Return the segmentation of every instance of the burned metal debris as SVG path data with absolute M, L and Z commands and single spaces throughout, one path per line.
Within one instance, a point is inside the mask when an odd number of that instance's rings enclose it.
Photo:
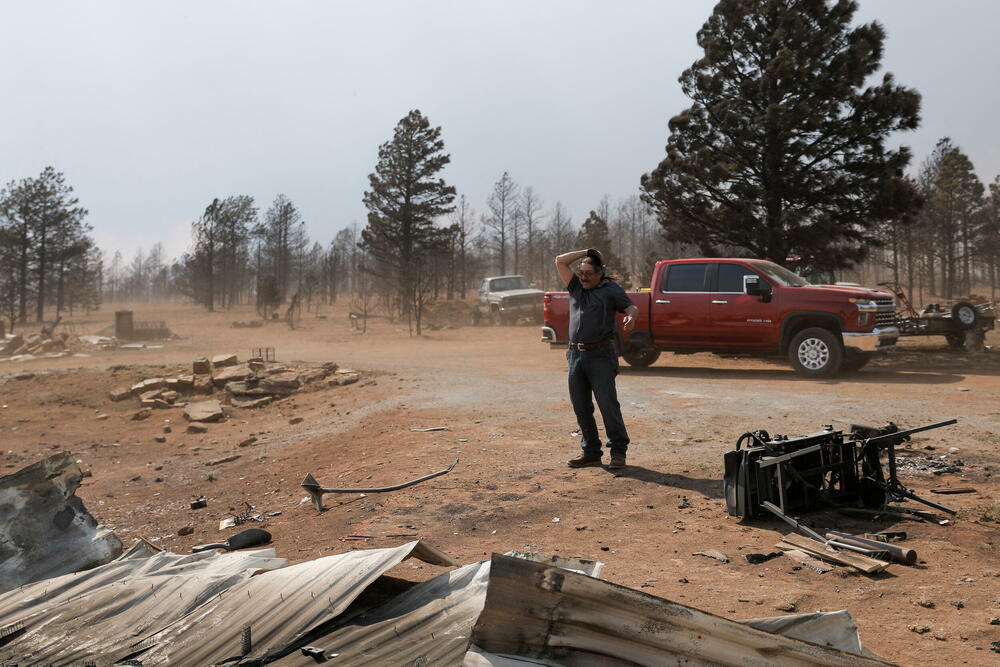
M 315 508 L 319 511 L 323 511 L 323 495 L 327 493 L 379 493 L 399 490 L 446 474 L 452 471 L 459 462 L 458 458 L 445 469 L 393 486 L 369 488 L 323 488 L 310 472 L 308 473 L 301 485 L 308 493 Z
M 6 476 L 0 477 L 0 593 L 33 582 L 63 574 L 90 568 L 109 562 L 122 552 L 122 544 L 114 533 L 98 524 L 75 493 L 84 476 L 70 453 L 59 453 Z

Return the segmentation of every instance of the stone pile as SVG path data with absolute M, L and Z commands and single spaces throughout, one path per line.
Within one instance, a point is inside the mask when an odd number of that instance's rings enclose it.
M 193 360 L 190 374 L 182 373 L 172 377 L 157 377 L 145 379 L 131 386 L 112 389 L 109 394 L 112 401 L 120 401 L 132 398 L 139 399 L 142 408 L 132 419 L 145 419 L 156 409 L 182 408 L 188 421 L 209 422 L 224 418 L 223 404 L 242 409 L 261 407 L 272 401 L 295 393 L 310 385 L 342 386 L 356 382 L 360 378 L 356 371 L 338 368 L 336 363 L 290 365 L 253 359 L 241 364 L 236 355 L 218 355 L 211 359 L 201 358 Z
M 10 334 L 0 337 L 0 359 L 12 361 L 19 361 L 37 358 L 55 358 L 69 356 L 76 352 L 95 349 L 95 347 L 73 335 L 63 332 L 56 334 L 51 333 L 48 329 L 44 328 L 39 332 L 26 335 L 18 334 Z

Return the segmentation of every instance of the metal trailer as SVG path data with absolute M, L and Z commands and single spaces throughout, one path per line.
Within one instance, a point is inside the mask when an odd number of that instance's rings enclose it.
M 991 301 L 975 304 L 969 301 L 958 301 L 949 308 L 937 303 L 929 304 L 918 313 L 899 284 L 888 280 L 877 284 L 892 291 L 897 299 L 896 325 L 900 336 L 944 336 L 951 348 L 958 349 L 964 348 L 970 351 L 983 350 L 986 332 L 995 329 L 996 311 L 995 304 Z

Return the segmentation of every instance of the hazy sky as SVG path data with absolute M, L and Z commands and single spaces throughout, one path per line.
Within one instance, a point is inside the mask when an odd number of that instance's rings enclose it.
M 442 132 L 452 161 L 443 176 L 480 211 L 493 184 L 506 169 L 519 184 L 533 186 L 549 207 L 561 200 L 578 224 L 606 193 L 614 198 L 637 192 L 639 177 L 662 159 L 669 118 L 689 104 L 677 85 L 678 75 L 700 55 L 694 36 L 715 4 L 704 0 L 482 0 L 145 2 L 6 0 L 0 6 L 0 182 L 37 174 L 48 164 L 62 171 L 76 189 L 102 248 L 120 248 L 128 255 L 161 240 L 172 257 L 188 248 L 190 223 L 215 196 L 252 194 L 263 212 L 280 192 L 300 206 L 312 237 L 327 243 L 340 228 L 366 220 L 361 198 L 380 145 L 409 110 L 418 107 Z M 918 165 L 941 136 L 949 136 L 969 154 L 984 182 L 1000 173 L 999 3 L 989 0 L 861 0 L 858 21 L 880 20 L 888 31 L 884 68 L 923 94 L 922 127 L 898 138 L 912 148 Z

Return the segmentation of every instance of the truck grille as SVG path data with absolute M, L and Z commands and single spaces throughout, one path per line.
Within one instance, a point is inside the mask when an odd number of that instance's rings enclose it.
M 531 305 L 537 305 L 540 307 L 542 304 L 542 294 L 530 294 L 519 296 L 507 297 L 503 299 L 503 303 L 504 307 L 511 307 Z
M 875 300 L 878 307 L 876 315 L 876 326 L 881 327 L 896 326 L 895 306 L 895 302 L 893 298 L 879 298 Z

